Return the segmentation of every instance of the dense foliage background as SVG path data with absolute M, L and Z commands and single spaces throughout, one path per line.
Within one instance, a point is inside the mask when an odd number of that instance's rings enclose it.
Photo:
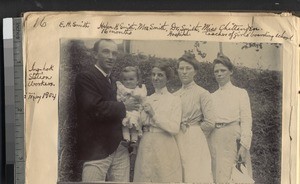
M 253 69 L 241 66 L 235 68 L 233 76 L 233 84 L 247 90 L 250 98 L 253 120 L 253 135 L 251 151 L 254 180 L 258 183 L 280 183 L 281 161 L 281 144 L 282 80 L 282 73 L 278 71 L 272 71 L 259 69 Z M 74 95 L 74 81 L 77 73 L 87 67 L 93 66 L 94 62 L 90 50 L 85 47 L 84 42 L 76 40 L 67 42 L 63 42 L 61 46 L 60 76 L 59 107 L 59 181 L 78 181 L 81 177 L 81 163 L 77 162 L 76 155 L 76 108 L 76 101 Z M 152 94 L 154 90 L 150 80 L 151 65 L 154 61 L 161 60 L 169 62 L 171 66 L 175 68 L 176 64 L 176 60 L 172 59 L 160 58 L 153 56 L 126 54 L 121 54 L 118 59 L 117 64 L 112 74 L 117 80 L 119 72 L 124 66 L 133 65 L 137 66 L 141 69 L 143 82 L 146 86 L 148 91 L 148 95 Z M 200 67 L 195 79 L 196 83 L 213 93 L 218 87 L 213 75 L 212 63 L 208 62 L 199 62 Z M 175 75 L 168 85 L 168 89 L 173 92 L 179 89 L 181 85 L 177 75 Z M 132 162 L 134 162 L 134 157 L 132 157 Z

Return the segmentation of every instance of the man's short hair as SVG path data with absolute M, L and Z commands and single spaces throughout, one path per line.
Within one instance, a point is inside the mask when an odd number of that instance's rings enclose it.
M 96 53 L 99 51 L 99 46 L 102 41 L 112 42 L 116 44 L 114 40 L 110 39 L 100 39 L 94 43 L 93 51 Z

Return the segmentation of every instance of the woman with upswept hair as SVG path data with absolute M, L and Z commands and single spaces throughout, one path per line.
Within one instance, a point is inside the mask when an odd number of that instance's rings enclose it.
M 211 96 L 209 92 L 194 82 L 194 77 L 198 70 L 199 63 L 195 58 L 194 54 L 187 52 L 178 59 L 177 68 L 178 74 L 183 87 L 173 94 L 181 98 L 182 104 L 182 112 L 181 129 L 176 138 L 180 152 L 183 171 L 183 182 L 200 183 L 212 183 L 213 181 L 211 166 L 211 158 L 206 136 L 210 136 L 209 135 L 214 126 L 214 115 Z
M 214 60 L 213 65 L 215 78 L 219 85 L 219 89 L 212 94 L 213 101 L 216 120 L 215 128 L 212 132 L 209 139 L 210 147 L 212 158 L 212 167 L 214 178 L 214 182 L 219 183 L 227 183 L 230 179 L 232 172 L 232 168 L 237 164 L 244 164 L 248 171 L 248 175 L 252 178 L 252 170 L 249 150 L 250 150 L 252 135 L 252 120 L 250 102 L 248 94 L 246 90 L 235 86 L 231 83 L 231 76 L 233 73 L 233 65 L 228 57 L 220 55 Z
M 175 135 L 179 132 L 181 119 L 181 103 L 180 98 L 175 96 L 169 92 L 166 86 L 167 82 L 171 78 L 172 70 L 167 62 L 156 62 L 152 68 L 151 73 L 151 78 L 155 91 L 155 93 L 147 97 L 143 107 L 144 108 L 141 115 L 141 121 L 144 126 L 143 130 L 144 132 L 139 145 L 135 166 L 134 175 L 134 182 L 182 182 L 182 170 L 179 152 L 175 138 Z

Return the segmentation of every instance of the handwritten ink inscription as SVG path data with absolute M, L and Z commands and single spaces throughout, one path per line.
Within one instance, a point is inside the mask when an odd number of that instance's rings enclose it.
M 97 29 L 101 30 L 102 35 L 103 34 L 107 34 L 109 33 L 118 34 L 131 35 L 133 31 L 137 29 L 138 24 L 133 23 L 129 24 L 120 23 L 113 25 L 111 25 L 107 22 L 101 22 L 98 28 Z
M 24 97 L 26 100 L 30 100 L 39 104 L 41 100 L 46 99 L 50 99 L 54 101 L 56 99 L 57 95 L 56 93 L 48 92 L 51 91 L 51 88 L 55 89 L 56 85 L 53 79 L 54 71 L 55 67 L 53 64 L 49 64 L 45 62 L 44 63 L 40 62 L 33 62 L 33 63 L 29 68 L 27 71 L 27 77 L 26 84 L 28 88 L 35 87 L 40 87 L 46 91 L 39 94 L 34 92 L 30 92 L 26 93 Z
M 59 27 L 62 28 L 89 28 L 91 23 L 88 21 L 62 21 L 59 23 Z
M 169 32 L 167 36 L 174 37 L 187 36 L 191 36 L 191 33 L 194 32 L 200 32 L 200 28 L 202 27 L 199 23 L 195 25 L 190 25 L 192 24 L 187 25 L 185 24 L 181 25 L 181 26 L 175 23 L 172 23 L 170 27 L 170 28 Z
M 102 21 L 97 28 L 101 34 L 114 34 L 131 35 L 138 31 L 152 32 L 154 31 L 159 32 L 163 32 L 169 37 L 186 37 L 191 36 L 197 34 L 203 34 L 207 36 L 216 37 L 227 37 L 230 41 L 239 38 L 268 38 L 271 42 L 274 38 L 278 38 L 286 40 L 292 40 L 293 35 L 287 35 L 286 31 L 276 33 L 265 30 L 259 27 L 252 26 L 250 25 L 238 24 L 234 22 L 227 22 L 220 25 L 216 25 L 208 23 L 203 23 L 199 22 L 195 24 L 181 24 L 174 22 L 170 23 L 166 22 L 146 24 L 147 23 L 138 23 L 134 22 L 130 23 L 111 23 Z
M 66 19 L 58 22 L 57 27 L 63 29 L 69 28 L 88 29 L 95 29 L 99 30 L 99 34 L 109 34 L 124 35 L 129 36 L 141 31 L 147 33 L 153 32 L 157 33 L 162 32 L 165 36 L 174 38 L 194 36 L 198 34 L 201 36 L 203 35 L 211 37 L 222 37 L 227 38 L 230 40 L 234 40 L 240 38 L 264 38 L 270 41 L 274 41 L 274 38 L 285 40 L 292 40 L 295 35 L 290 35 L 285 31 L 283 30 L 276 32 L 276 30 L 270 30 L 256 26 L 245 24 L 237 23 L 233 21 L 224 22 L 223 24 L 213 24 L 208 21 L 199 21 L 193 24 L 189 23 L 190 24 L 184 23 L 163 21 L 150 23 L 140 22 L 118 22 L 100 21 L 98 22 L 86 20 L 70 20 Z M 45 17 L 40 17 L 35 20 L 33 27 L 46 27 L 48 23 Z
M 47 92 L 41 93 L 43 94 L 38 94 L 34 92 L 30 92 L 28 93 L 24 96 L 26 100 L 30 100 L 37 103 L 41 103 L 39 102 L 44 99 L 49 99 L 53 101 L 56 99 L 57 95 L 56 93 Z
M 43 28 L 47 26 L 47 21 L 46 23 L 45 17 L 39 18 L 41 17 L 38 17 L 35 22 L 33 26 L 34 28 L 38 27 L 42 27 Z
M 54 87 L 55 85 L 55 84 L 52 79 L 52 74 L 54 70 L 54 65 L 47 65 L 47 63 L 42 64 L 44 65 L 38 66 L 37 65 L 35 61 L 31 66 L 28 71 L 27 84 L 28 87 L 33 87 L 37 86 L 42 87 Z

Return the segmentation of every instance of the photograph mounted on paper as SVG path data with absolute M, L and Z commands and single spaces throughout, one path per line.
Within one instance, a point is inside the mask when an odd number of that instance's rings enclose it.
M 282 127 L 283 46 L 279 43 L 237 42 L 218 42 L 199 40 L 140 40 L 80 39 L 60 38 L 60 45 L 58 110 L 59 114 L 58 149 L 58 183 L 75 182 L 169 182 L 222 183 L 226 182 L 245 183 L 281 183 Z

